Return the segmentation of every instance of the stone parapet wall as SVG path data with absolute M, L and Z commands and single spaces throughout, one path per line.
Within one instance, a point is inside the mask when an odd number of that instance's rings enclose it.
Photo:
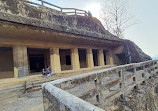
M 73 100 L 74 96 L 86 101 L 89 103 L 99 107 L 105 110 L 112 105 L 115 99 L 119 97 L 124 98 L 124 96 L 128 95 L 131 91 L 139 87 L 140 84 L 145 83 L 148 79 L 152 77 L 158 73 L 158 68 L 157 61 L 148 61 L 144 62 L 138 63 L 123 65 L 101 70 L 99 71 L 88 73 L 83 75 L 75 76 L 58 80 L 52 82 L 46 83 L 42 85 L 43 89 L 45 110 L 51 110 L 53 109 L 50 109 L 55 107 L 54 104 L 55 104 L 62 107 L 64 111 L 66 110 L 75 111 L 75 110 L 71 108 L 67 102 L 65 104 L 65 100 L 62 100 L 61 97 L 66 99 L 66 97 L 67 93 L 71 95 L 73 95 L 68 98 L 72 100 Z M 56 94 L 56 89 L 61 91 L 60 93 Z M 55 108 L 56 109 L 54 110 L 59 111 L 61 107 L 57 107 L 59 108 Z M 74 102 L 73 104 L 79 104 Z M 55 99 L 57 101 L 52 101 Z
M 54 86 L 50 85 L 46 85 L 45 88 L 45 90 L 43 90 L 44 95 L 42 95 L 46 98 L 44 98 L 44 102 L 46 103 L 50 102 L 49 103 L 51 104 L 46 104 L 45 104 L 44 108 L 49 111 L 105 111 L 101 109 L 81 99 L 67 92 L 63 92 L 63 90 Z M 54 92 L 54 95 L 50 95 L 52 94 L 48 92 Z M 49 105 L 52 104 L 54 105 Z
M 59 72 L 55 78 L 54 76 L 44 79 L 45 78 L 39 79 L 40 78 L 34 79 L 33 79 L 26 81 L 26 92 L 32 92 L 36 90 L 40 90 L 42 89 L 41 84 L 51 81 L 58 79 L 59 79 L 58 75 L 59 76 L 61 77 L 59 78 L 69 77 L 75 75 L 79 75 L 84 73 L 93 72 L 91 71 L 101 70 L 106 68 L 113 67 L 109 65 L 106 66 L 97 67 L 91 68 L 86 68 L 78 70 L 74 70 L 64 71 L 60 73 Z M 57 73 L 52 74 L 54 75 Z

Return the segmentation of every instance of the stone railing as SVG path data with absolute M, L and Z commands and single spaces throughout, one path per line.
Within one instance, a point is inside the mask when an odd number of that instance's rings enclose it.
M 63 8 L 55 5 L 47 2 L 43 0 L 35 0 L 40 2 L 38 5 L 38 3 L 25 0 L 23 0 L 24 3 L 28 3 L 33 5 L 47 7 L 47 8 L 51 8 L 51 6 L 54 10 L 54 8 L 68 15 L 79 15 L 88 16 L 88 13 L 84 10 L 73 8 Z
M 58 111 L 62 110 L 79 111 L 95 111 L 100 110 L 98 111 L 106 110 L 106 107 L 108 107 L 112 104 L 114 99 L 121 97 L 122 98 L 127 95 L 133 90 L 137 89 L 141 84 L 145 84 L 148 79 L 155 76 L 158 72 L 158 66 L 157 61 L 151 61 L 153 60 L 144 62 L 138 63 L 136 63 L 119 66 L 114 67 L 102 70 L 89 73 L 83 75 L 75 76 L 58 80 L 52 82 L 46 83 L 42 85 L 43 90 L 44 102 L 44 106 L 45 110 L 49 111 L 54 109 Z

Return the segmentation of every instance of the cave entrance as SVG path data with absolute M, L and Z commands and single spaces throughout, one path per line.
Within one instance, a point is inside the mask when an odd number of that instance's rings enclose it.
M 37 72 L 41 72 L 43 68 L 45 68 L 49 66 L 50 64 L 49 49 L 42 49 L 32 48 L 28 48 L 28 57 L 29 63 L 30 75 L 36 73 Z
M 72 69 L 71 60 L 71 50 L 69 49 L 61 49 L 59 50 L 60 56 L 61 69 L 62 71 L 65 70 L 71 70 Z
M 87 67 L 86 56 L 86 49 L 79 49 L 78 51 L 79 55 L 80 67 L 81 68 L 86 68 Z
M 107 52 L 106 50 L 103 50 L 104 60 L 104 65 L 107 65 L 107 54 L 106 56 Z
M 14 68 L 13 55 L 13 51 L 11 47 L 0 47 L 0 79 L 9 78 L 13 78 L 14 76 Z
M 92 51 L 93 55 L 94 66 L 98 66 L 98 50 L 97 49 L 93 49 Z

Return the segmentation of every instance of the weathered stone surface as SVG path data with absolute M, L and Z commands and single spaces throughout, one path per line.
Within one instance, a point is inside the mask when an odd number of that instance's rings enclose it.
M 120 107 L 114 111 L 121 111 L 119 110 L 124 111 L 157 111 L 158 105 L 157 107 L 158 100 L 158 96 L 156 92 L 156 88 L 158 87 L 158 83 L 157 82 L 158 78 L 156 76 L 155 78 L 147 80 L 146 82 L 141 85 L 139 85 L 139 87 L 131 92 L 131 93 L 124 98 L 124 100 L 120 98 L 115 100 L 115 106 L 116 106 Z
M 129 40 L 124 40 L 124 50 L 123 50 L 121 58 L 122 58 L 123 62 L 123 64 L 132 63 L 138 63 L 139 62 L 151 60 L 151 57 L 146 54 L 133 42 Z
M 0 10 L 0 19 L 12 22 L 20 23 L 28 25 L 31 25 L 39 27 L 52 29 L 58 31 L 66 32 L 79 35 L 82 35 L 94 38 L 104 39 L 111 40 L 120 41 L 122 40 L 113 35 L 104 29 L 104 28 L 101 23 L 98 19 L 87 16 L 81 16 L 69 15 L 65 15 L 64 13 L 51 9 L 44 7 L 38 7 L 32 6 L 22 2 L 19 0 L 14 0 L 14 2 L 7 0 L 3 0 L 5 1 L 0 1 L 0 6 L 2 6 L 2 8 Z
M 53 87 L 50 85 L 46 85 L 44 88 L 43 92 L 44 94 L 44 103 L 47 103 L 43 105 L 45 106 L 44 107 L 45 111 L 105 111 L 101 109 L 77 97 L 70 94 L 71 93 L 64 92 L 60 89 L 56 87 L 51 88 Z M 51 95 L 51 93 L 54 93 L 54 95 Z
M 27 47 L 25 46 L 15 46 L 13 47 L 13 51 L 14 65 L 14 76 L 17 77 L 24 77 L 29 75 L 28 66 L 28 62 L 27 51 Z

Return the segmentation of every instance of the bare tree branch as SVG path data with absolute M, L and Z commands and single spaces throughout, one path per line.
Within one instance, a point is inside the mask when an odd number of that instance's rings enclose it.
M 103 6 L 101 14 L 101 18 L 103 21 L 103 22 L 105 29 L 117 36 L 121 38 L 123 38 L 123 33 L 126 29 L 135 24 L 137 23 L 129 23 L 133 20 L 134 16 L 128 15 L 127 6 L 127 0 L 105 0 L 105 4 Z

